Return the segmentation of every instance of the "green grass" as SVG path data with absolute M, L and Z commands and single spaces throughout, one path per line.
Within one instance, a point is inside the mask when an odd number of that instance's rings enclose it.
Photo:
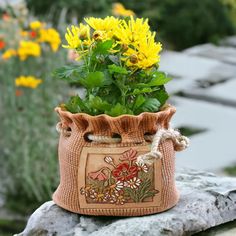
M 55 54 L 48 53 L 37 59 L 33 58 L 26 62 L 22 62 L 13 59 L 6 62 L 0 62 L 4 65 L 0 71 L 0 129 L 3 138 L 0 139 L 0 162 L 4 171 L 1 171 L 1 181 L 6 191 L 6 196 L 7 206 L 16 211 L 25 214 L 32 213 L 33 210 L 43 202 L 49 200 L 59 181 L 58 168 L 57 151 L 58 135 L 55 129 L 58 118 L 54 111 L 54 109 L 60 102 L 64 100 L 68 93 L 68 89 L 63 82 L 53 79 L 51 75 L 53 70 L 65 63 L 65 57 L 64 52 L 59 52 Z M 21 88 L 23 93 L 20 97 L 15 95 L 16 88 L 14 82 L 15 78 L 20 75 L 33 75 L 43 80 L 43 82 L 37 89 Z
M 228 175 L 232 176 L 236 176 L 236 165 L 232 166 L 224 168 L 224 172 Z
M 229 230 L 234 229 L 236 230 L 236 221 L 231 221 L 233 222 L 229 222 L 215 227 L 213 227 L 205 231 L 204 231 L 193 235 L 198 236 L 220 236 L 224 233 L 227 233 Z M 231 235 L 233 236 L 233 234 L 228 234 Z
M 26 221 L 20 220 L 12 220 L 0 219 L 0 235 L 3 236 L 12 236 L 13 234 L 20 233 L 24 228 L 26 224 Z
M 182 135 L 190 137 L 189 136 L 197 135 L 196 134 L 202 133 L 207 131 L 207 129 L 201 128 L 192 127 L 188 126 L 180 126 L 182 127 L 177 127 L 178 131 L 179 130 Z

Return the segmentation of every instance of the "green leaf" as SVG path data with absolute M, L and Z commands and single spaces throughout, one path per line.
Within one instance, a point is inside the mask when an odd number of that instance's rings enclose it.
M 117 116 L 124 114 L 133 114 L 133 112 L 129 109 L 119 103 L 118 103 L 109 110 L 105 112 L 107 114 L 114 117 Z
M 132 90 L 134 91 L 128 94 L 129 95 L 136 95 L 146 93 L 150 93 L 157 90 L 158 89 L 147 88 L 149 87 L 145 88 L 137 89 Z
M 105 79 L 104 73 L 99 71 L 95 71 L 97 72 L 92 72 L 88 73 L 87 77 L 85 79 L 81 79 L 81 84 L 90 89 L 92 88 L 99 87 L 103 86 Z
M 108 54 L 110 49 L 111 49 L 113 44 L 113 40 L 109 40 L 102 42 L 98 42 L 94 50 L 93 51 L 94 55 L 99 54 Z
M 84 112 L 89 113 L 90 113 L 90 111 L 83 100 L 78 96 L 73 96 L 73 98 L 72 96 L 67 104 L 65 104 L 66 109 L 72 113 Z
M 137 87 L 147 87 L 160 86 L 165 84 L 171 80 L 171 78 L 167 77 L 165 73 L 157 71 L 151 74 L 151 81 L 147 83 L 139 83 L 138 82 Z
M 114 64 L 108 66 L 109 69 L 108 69 L 111 74 L 115 73 L 124 74 L 128 74 L 128 70 L 127 72 L 126 68 L 118 66 Z
M 168 93 L 166 92 L 164 88 L 162 89 L 161 89 L 155 92 L 154 95 L 158 100 L 160 102 L 160 106 L 163 106 L 166 102 L 169 97 Z
M 97 96 L 95 97 L 92 95 L 90 95 L 89 100 L 89 107 L 94 110 L 99 113 L 103 113 L 107 110 L 110 110 L 112 107 L 112 105 L 107 102 L 102 100 L 101 98 Z
M 161 104 L 160 103 L 158 100 L 159 99 L 153 98 L 147 98 L 146 100 L 139 109 L 138 109 L 140 113 L 143 112 L 157 112 L 159 109 Z
M 64 66 L 57 69 L 53 72 L 53 76 L 54 76 L 60 79 L 67 79 L 71 77 L 71 76 L 79 73 L 84 69 L 83 66 L 79 65 L 66 65 L 68 66 Z
M 133 105 L 133 110 L 135 113 L 135 110 L 139 108 L 146 100 L 143 95 L 138 95 L 140 96 L 137 96 Z
M 150 87 L 151 86 L 158 86 L 163 85 L 169 82 L 172 78 L 167 77 L 165 73 L 157 71 L 153 73 L 152 74 L 152 80 L 148 83 Z

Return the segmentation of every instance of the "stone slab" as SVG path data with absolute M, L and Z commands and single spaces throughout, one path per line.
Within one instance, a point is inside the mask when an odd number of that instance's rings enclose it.
M 187 127 L 202 128 L 208 131 L 192 136 L 191 139 L 191 146 L 186 150 L 176 154 L 177 158 L 177 167 L 186 167 L 195 168 L 201 170 L 209 170 L 213 171 L 222 169 L 224 167 L 232 165 L 236 162 L 235 135 L 236 127 L 236 109 L 218 104 L 214 104 L 207 102 L 184 98 L 178 97 L 172 97 L 171 103 L 175 105 L 177 109 L 177 111 L 173 118 L 172 123 L 173 127 L 189 126 Z
M 236 36 L 232 36 L 228 37 L 222 40 L 221 43 L 223 45 L 227 46 L 236 47 Z
M 236 79 L 232 79 L 227 81 L 223 83 L 217 84 L 211 87 L 203 89 L 198 88 L 192 89 L 188 89 L 182 90 L 183 94 L 187 97 L 209 101 L 215 103 L 219 103 L 227 106 L 231 106 L 236 108 L 236 94 L 235 90 L 236 86 Z
M 166 51 L 161 54 L 160 69 L 162 71 L 164 71 L 169 74 L 175 78 L 182 78 L 193 81 L 200 80 L 220 80 L 235 77 L 236 71 L 236 66 L 230 65 L 227 64 L 214 59 L 206 58 L 195 56 L 189 55 L 185 53 L 170 51 Z
M 215 59 L 223 62 L 236 65 L 236 48 L 232 47 L 218 46 L 211 44 L 202 44 L 204 45 L 200 45 L 192 47 L 183 51 L 186 54 L 191 56 L 197 56 Z
M 44 204 L 33 213 L 30 218 L 24 231 L 17 236 L 26 236 L 39 235 L 50 236 L 54 235 L 63 236 L 122 236 L 160 236 L 164 235 L 173 236 L 193 235 L 193 234 L 221 224 L 236 219 L 236 178 L 222 177 L 218 177 L 209 173 L 186 169 L 177 173 L 176 179 L 178 188 L 180 191 L 180 201 L 175 207 L 163 213 L 140 217 L 128 217 L 124 218 L 116 217 L 97 217 L 77 215 L 64 210 L 57 206 L 51 201 Z

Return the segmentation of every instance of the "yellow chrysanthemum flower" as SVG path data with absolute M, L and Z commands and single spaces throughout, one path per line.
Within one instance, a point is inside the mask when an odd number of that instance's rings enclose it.
M 114 3 L 113 6 L 112 11 L 113 15 L 118 16 L 122 16 L 126 17 L 129 16 L 133 16 L 136 14 L 131 10 L 129 10 L 124 7 L 121 3 Z
M 33 76 L 20 76 L 15 79 L 15 85 L 18 87 L 25 87 L 34 89 L 38 87 L 42 82 L 42 80 L 40 79 L 38 79 Z
M 43 23 L 39 21 L 34 21 L 30 23 L 30 28 L 33 30 L 38 30 L 44 27 L 44 23 Z
M 12 57 L 17 55 L 17 54 L 16 50 L 12 49 L 9 49 L 5 51 L 2 55 L 2 59 L 7 60 Z
M 42 43 L 46 42 L 44 43 L 49 43 L 53 51 L 56 52 L 58 49 L 61 42 L 60 36 L 58 32 L 54 29 L 52 28 L 48 28 L 50 29 L 40 29 L 39 33 L 39 37 L 38 42 Z
M 88 18 L 85 18 L 85 22 L 95 31 L 93 35 L 93 38 L 96 40 L 108 40 L 112 38 L 116 29 L 119 25 L 120 24 L 120 20 L 112 16 L 107 16 L 107 17 L 103 19 L 101 18 L 96 18 L 92 17 Z
M 130 48 L 124 53 L 126 64 L 129 67 L 133 67 L 141 69 L 146 69 L 151 67 L 154 65 L 158 64 L 160 60 L 160 56 L 159 54 L 162 49 L 162 46 L 160 42 L 156 43 L 155 40 L 155 34 L 151 34 L 145 39 L 140 41 L 135 49 Z
M 134 19 L 131 15 L 131 19 L 127 22 L 123 20 L 119 27 L 116 30 L 115 36 L 118 40 L 118 43 L 125 49 L 122 55 L 122 60 L 125 61 L 126 65 L 129 67 L 144 69 L 148 68 L 158 63 L 160 59 L 159 53 L 161 50 L 161 44 L 155 42 L 155 33 L 151 33 L 150 28 L 148 24 L 148 20 L 145 20 L 141 18 Z
M 148 19 L 144 20 L 143 18 L 138 18 L 134 19 L 132 16 L 128 22 L 127 22 L 124 20 L 122 20 L 121 24 L 116 29 L 115 35 L 118 40 L 121 43 L 119 44 L 130 45 L 130 44 L 134 45 L 138 43 L 140 39 L 145 38 L 146 38 L 146 36 L 150 31 L 150 27 L 148 24 Z
M 20 41 L 20 45 L 18 49 L 18 55 L 21 61 L 22 60 L 26 60 L 27 58 L 27 57 L 31 56 L 38 57 L 41 55 L 41 49 L 39 44 L 31 41 Z
M 69 45 L 62 45 L 64 48 L 77 49 L 84 45 L 88 47 L 91 43 L 90 34 L 90 29 L 88 25 L 85 25 L 81 23 L 79 27 L 72 25 L 70 30 L 69 26 L 67 29 L 67 33 L 65 34 L 65 38 L 68 44 Z

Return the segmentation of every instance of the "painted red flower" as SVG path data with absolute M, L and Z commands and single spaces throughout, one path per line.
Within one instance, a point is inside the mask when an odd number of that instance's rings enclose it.
M 137 159 L 136 154 L 137 156 L 137 151 L 131 148 L 131 149 L 128 150 L 123 153 L 121 158 L 119 159 L 122 161 L 132 161 Z
M 93 172 L 88 173 L 88 175 L 91 179 L 95 180 L 104 181 L 108 179 L 108 176 L 104 173 L 103 172 L 104 168 L 100 169 L 99 171 Z
M 137 176 L 138 171 L 138 167 L 136 166 L 129 166 L 129 164 L 127 163 L 122 163 L 118 165 L 117 165 L 115 169 L 112 171 L 112 175 L 118 180 L 123 181 L 127 181 Z

